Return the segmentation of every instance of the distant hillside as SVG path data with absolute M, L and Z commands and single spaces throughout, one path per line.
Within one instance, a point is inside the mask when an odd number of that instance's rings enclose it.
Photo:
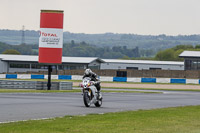
M 79 43 L 74 43 L 73 41 L 70 43 L 64 43 L 62 52 L 63 54 L 63 56 L 82 57 L 91 57 L 110 58 L 132 58 L 136 58 L 140 57 L 140 55 L 138 47 L 131 49 L 127 49 L 127 47 L 124 47 L 116 46 L 112 48 L 106 47 L 97 47 L 94 45 L 90 45 L 83 42 Z M 13 45 L 7 44 L 0 42 L 0 54 L 5 53 L 9 54 L 13 54 L 13 52 L 18 54 L 19 53 L 23 55 L 38 55 L 38 46 L 37 44 L 33 45 L 31 44 L 27 44 Z
M 70 43 L 73 39 L 75 43 L 85 42 L 86 43 L 100 47 L 104 47 L 123 46 L 127 46 L 127 48 L 133 48 L 137 47 L 137 45 L 140 50 L 149 50 L 156 52 L 167 48 L 171 48 L 177 45 L 184 44 L 191 45 L 195 45 L 200 44 L 200 35 L 191 35 L 185 36 L 187 35 L 172 36 L 160 35 L 156 36 L 148 35 L 125 34 L 116 34 L 112 33 L 98 34 L 92 34 L 76 33 L 64 32 L 64 43 Z M 0 42 L 3 42 L 9 44 L 16 45 L 21 44 L 21 39 L 22 31 L 12 30 L 0 30 Z M 28 44 L 38 44 L 39 32 L 37 31 L 30 30 L 26 30 L 25 33 L 25 43 Z

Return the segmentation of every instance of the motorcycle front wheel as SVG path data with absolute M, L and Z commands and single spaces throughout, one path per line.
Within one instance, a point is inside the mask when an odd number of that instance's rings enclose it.
M 83 99 L 84 103 L 86 107 L 90 107 L 90 99 L 88 95 L 88 92 L 84 92 Z

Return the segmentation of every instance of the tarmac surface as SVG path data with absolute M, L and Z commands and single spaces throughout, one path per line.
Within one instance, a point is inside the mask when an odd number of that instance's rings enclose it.
M 107 93 L 103 93 L 103 103 L 102 107 L 98 108 L 94 106 L 87 108 L 84 105 L 81 93 L 0 93 L 0 123 L 4 123 L 16 121 L 35 119 L 42 119 L 56 117 L 61 117 L 67 115 L 84 115 L 94 113 L 102 113 L 124 111 L 132 110 L 147 109 L 160 108 L 181 106 L 194 105 L 200 105 L 200 92 L 168 91 L 162 91 L 165 93 Z

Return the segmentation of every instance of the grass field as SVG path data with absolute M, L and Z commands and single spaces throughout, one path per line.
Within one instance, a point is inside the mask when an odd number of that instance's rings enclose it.
M 186 106 L 188 107 L 167 108 L 163 109 L 145 110 L 134 111 L 126 112 L 113 113 L 101 114 L 93 114 L 82 116 L 68 116 L 61 118 L 50 119 L 42 120 L 33 120 L 29 121 L 0 124 L 0 133 L 200 133 L 200 106 Z
M 0 89 L 0 93 L 66 93 L 77 92 L 81 92 L 81 89 L 65 90 L 33 90 L 29 89 L 31 90 L 27 89 Z M 117 90 L 103 90 L 100 92 L 105 92 L 109 93 L 109 92 L 124 93 L 163 93 L 161 92 L 155 92 L 147 91 L 149 92 L 143 91 L 133 91 Z
M 38 90 L 24 89 L 0 89 L 0 93 L 60 93 L 75 92 L 80 92 L 82 91 L 77 89 L 75 90 Z
M 195 91 L 199 92 L 200 90 L 200 89 L 170 89 L 156 88 L 132 88 L 128 87 L 130 88 L 120 87 L 107 87 L 105 88 L 112 89 L 128 89 L 132 90 L 130 89 L 135 90 L 157 90 L 170 91 Z

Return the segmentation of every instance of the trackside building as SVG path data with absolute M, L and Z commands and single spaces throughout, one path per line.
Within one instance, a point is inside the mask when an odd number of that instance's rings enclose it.
M 62 64 L 54 65 L 51 67 L 55 70 L 77 70 L 89 68 L 99 70 L 120 70 L 124 69 L 141 70 L 156 70 L 154 69 L 163 70 L 184 70 L 184 62 L 163 61 L 159 61 L 139 60 L 127 60 L 107 59 L 101 59 L 97 57 L 62 57 Z M 38 56 L 28 55 L 12 55 L 0 54 L 0 73 L 4 73 L 25 72 L 30 72 L 47 71 L 48 66 L 44 64 L 39 64 L 38 61 Z
M 200 51 L 186 51 L 182 52 L 179 56 L 179 57 L 184 58 L 184 70 L 200 70 Z
M 183 62 L 167 61 L 159 61 L 143 60 L 125 60 L 109 59 L 104 59 L 102 60 L 106 63 L 101 63 L 101 69 L 124 69 L 141 70 L 184 70 L 184 64 Z
M 38 61 L 38 56 L 24 55 L 6 55 L 0 54 L 0 73 L 25 72 L 29 72 L 27 71 L 34 72 L 43 71 L 47 71 L 48 66 L 44 64 L 39 64 Z M 81 69 L 85 69 L 89 67 L 93 69 L 100 69 L 100 64 L 104 62 L 102 59 L 95 57 L 62 57 L 62 64 L 57 65 L 53 65 L 52 68 L 55 70 L 70 70 Z

